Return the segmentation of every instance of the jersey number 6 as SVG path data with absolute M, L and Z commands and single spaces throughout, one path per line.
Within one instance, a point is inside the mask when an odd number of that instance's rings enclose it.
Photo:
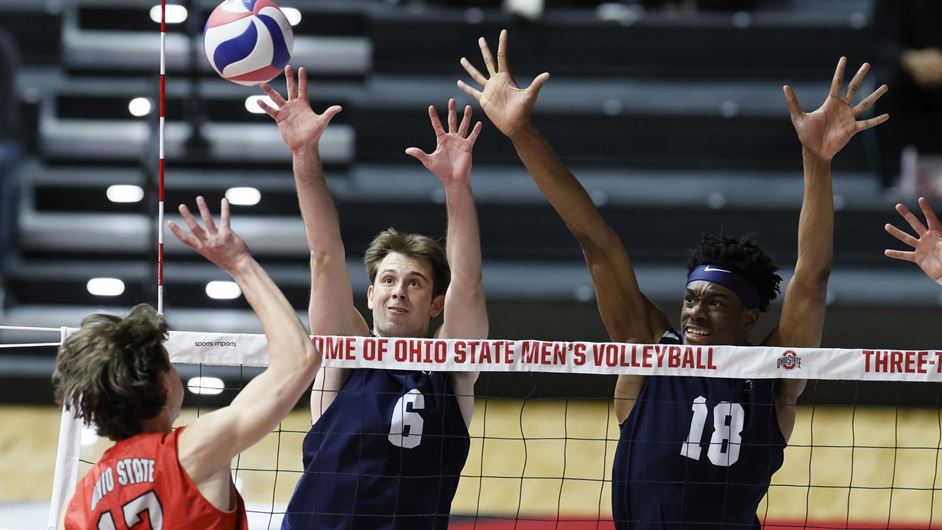
M 713 408 L 714 429 L 707 454 L 711 463 L 718 466 L 729 467 L 738 461 L 742 441 L 741 434 L 744 424 L 744 410 L 741 404 L 722 401 Z M 687 440 L 681 446 L 680 454 L 694 460 L 700 459 L 702 449 L 700 445 L 708 410 L 704 396 L 698 396 L 692 403 L 693 416 Z
M 388 441 L 395 446 L 410 449 L 420 446 L 424 425 L 423 417 L 416 411 L 425 409 L 424 396 L 418 389 L 412 389 L 398 400 L 393 410 Z

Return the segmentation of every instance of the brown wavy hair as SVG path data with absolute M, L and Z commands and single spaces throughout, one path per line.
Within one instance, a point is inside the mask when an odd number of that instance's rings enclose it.
M 399 253 L 414 259 L 423 259 L 431 263 L 433 275 L 432 282 L 433 296 L 444 295 L 450 282 L 450 267 L 444 250 L 437 241 L 427 236 L 413 233 L 402 233 L 390 227 L 378 234 L 370 244 L 364 255 L 364 264 L 366 265 L 370 283 L 374 283 L 380 262 L 389 254 L 394 252 Z
M 68 338 L 59 348 L 56 369 L 53 375 L 56 402 L 68 409 L 74 408 L 86 426 L 94 424 L 99 434 L 115 441 L 123 440 L 142 432 L 142 422 L 158 415 L 166 404 L 167 395 L 162 376 L 172 368 L 162 343 L 166 340 L 168 328 L 164 319 L 151 305 L 141 304 L 133 308 L 126 318 L 105 314 L 93 314 L 84 319 L 79 330 Z

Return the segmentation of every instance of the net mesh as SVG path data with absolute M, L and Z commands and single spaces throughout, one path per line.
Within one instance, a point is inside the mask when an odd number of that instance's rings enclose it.
M 861 370 L 859 379 L 841 382 L 824 380 L 809 382 L 806 398 L 797 406 L 795 428 L 784 454 L 784 464 L 775 474 L 756 514 L 765 528 L 941 528 L 942 520 L 937 503 L 942 417 L 938 384 L 861 381 L 882 377 L 900 381 L 927 379 L 921 373 L 874 375 Z M 519 386 L 519 395 L 502 398 L 492 386 L 493 377 L 483 376 L 478 384 L 473 419 L 469 428 L 470 449 L 452 505 L 450 529 L 568 529 L 613 528 L 611 501 L 613 460 L 620 433 L 612 400 L 598 397 L 612 394 L 614 378 L 597 377 L 600 391 L 591 397 L 574 395 L 558 376 L 548 379 L 527 372 L 501 376 Z M 308 408 L 300 406 L 263 440 L 233 461 L 232 471 L 249 510 L 250 528 L 279 528 L 285 509 L 302 471 L 302 443 L 311 423 Z M 203 352 L 207 362 L 178 365 L 184 379 L 217 377 L 225 383 L 219 394 L 193 393 L 193 386 L 178 426 L 225 404 L 258 372 L 265 359 L 254 358 L 250 365 L 214 366 L 213 352 Z M 111 443 L 103 440 L 81 448 L 80 477 Z M 688 425 L 697 413 L 691 412 L 684 418 L 663 419 Z M 700 444 L 706 457 L 711 421 Z M 389 363 L 391 368 L 410 369 L 409 363 Z M 723 526 L 704 521 L 706 529 Z M 219 390 L 204 378 L 203 385 Z M 805 363 L 811 356 L 801 351 Z

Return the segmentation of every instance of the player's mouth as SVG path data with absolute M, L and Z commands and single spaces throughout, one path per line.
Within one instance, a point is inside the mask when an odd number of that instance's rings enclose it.
M 685 342 L 700 342 L 708 339 L 713 335 L 711 331 L 703 328 L 691 326 L 685 326 L 684 332 Z
M 405 314 L 409 312 L 406 308 L 398 306 L 387 306 L 387 311 L 394 314 Z

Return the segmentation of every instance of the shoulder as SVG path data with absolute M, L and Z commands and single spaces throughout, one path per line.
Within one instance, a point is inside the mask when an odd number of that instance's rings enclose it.
M 658 344 L 682 344 L 682 339 L 679 330 L 670 328 L 665 330 L 662 335 L 658 339 Z

